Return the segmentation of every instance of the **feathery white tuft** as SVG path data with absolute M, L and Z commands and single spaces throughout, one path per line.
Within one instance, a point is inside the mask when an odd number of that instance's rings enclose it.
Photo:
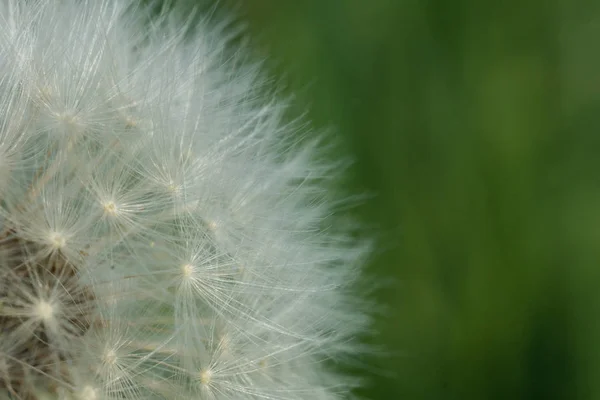
M 53 398 L 83 400 L 149 399 L 266 400 L 330 400 L 346 396 L 357 382 L 331 369 L 327 360 L 339 360 L 360 350 L 355 340 L 369 325 L 361 300 L 348 291 L 368 250 L 330 218 L 333 211 L 324 184 L 339 168 L 314 159 L 319 143 L 296 147 L 293 128 L 283 123 L 280 100 L 262 98 L 260 76 L 255 66 L 243 66 L 239 58 L 226 52 L 227 31 L 201 24 L 190 37 L 167 11 L 151 23 L 144 23 L 144 8 L 129 0 L 0 0 L 0 391 L 11 399 Z

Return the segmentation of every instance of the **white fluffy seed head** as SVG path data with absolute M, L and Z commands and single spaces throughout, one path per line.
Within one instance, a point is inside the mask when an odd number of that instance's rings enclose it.
M 333 218 L 324 184 L 339 168 L 312 157 L 319 144 L 295 145 L 294 131 L 281 120 L 283 106 L 275 99 L 259 100 L 262 84 L 255 66 L 245 66 L 226 50 L 227 29 L 202 24 L 187 38 L 181 23 L 166 10 L 150 23 L 145 20 L 147 10 L 132 0 L 0 0 L 0 336 L 0 390 L 15 399 L 61 398 L 83 400 L 145 399 L 287 399 L 332 400 L 354 388 L 355 382 L 329 370 L 324 360 L 338 360 L 359 350 L 353 339 L 369 326 L 361 299 L 347 291 L 368 250 Z

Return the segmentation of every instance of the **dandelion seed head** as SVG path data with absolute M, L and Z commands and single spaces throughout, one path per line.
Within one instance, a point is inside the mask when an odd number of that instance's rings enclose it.
M 256 65 L 244 62 L 243 51 L 230 52 L 232 26 L 203 20 L 191 31 L 165 7 L 152 22 L 145 18 L 151 12 L 135 0 L 0 0 L 0 289 L 0 393 L 15 399 L 114 400 L 170 399 L 251 400 L 334 400 L 357 384 L 325 366 L 324 360 L 343 361 L 361 350 L 355 339 L 369 328 L 369 320 L 363 301 L 350 290 L 369 248 L 335 219 L 335 206 L 344 201 L 331 200 L 325 181 L 338 172 L 338 165 L 318 158 L 319 144 L 296 141 L 295 127 L 283 120 L 281 100 L 264 92 L 265 81 Z

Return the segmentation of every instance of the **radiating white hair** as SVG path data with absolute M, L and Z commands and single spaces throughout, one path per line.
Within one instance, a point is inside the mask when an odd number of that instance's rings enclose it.
M 189 38 L 167 11 L 146 24 L 130 0 L 0 0 L 0 396 L 16 399 L 60 398 L 83 400 L 148 399 L 299 399 L 314 400 L 343 398 L 357 382 L 326 365 L 360 349 L 354 338 L 369 328 L 361 298 L 348 291 L 369 250 L 330 215 L 336 202 L 329 199 L 326 183 L 338 174 L 338 165 L 316 159 L 319 141 L 298 145 L 294 128 L 282 121 L 283 106 L 278 98 L 265 98 L 258 68 L 225 51 L 227 31 L 202 23 Z

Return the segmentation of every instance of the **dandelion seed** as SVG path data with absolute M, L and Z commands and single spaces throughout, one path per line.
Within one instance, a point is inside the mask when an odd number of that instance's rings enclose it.
M 50 323 L 55 321 L 55 306 L 41 299 L 36 305 L 34 309 L 34 315 L 46 323 Z
M 107 201 L 107 202 L 103 204 L 103 207 L 104 211 L 107 215 L 114 216 L 118 213 L 116 204 L 112 201 Z
M 186 264 L 182 266 L 182 272 L 184 279 L 190 279 L 194 273 L 194 266 L 190 264 Z
M 62 234 L 58 232 L 51 232 L 49 235 L 49 242 L 53 247 L 54 249 L 59 250 L 65 247 L 67 241 L 66 237 Z
M 209 369 L 201 369 L 199 373 L 199 381 L 201 384 L 206 386 L 210 384 L 212 377 L 212 371 Z
M 104 363 L 106 364 L 113 365 L 115 364 L 117 360 L 117 356 L 114 350 L 109 350 L 104 354 L 103 359 Z
M 84 386 L 76 395 L 77 400 L 99 400 L 98 390 L 97 389 L 90 386 Z

